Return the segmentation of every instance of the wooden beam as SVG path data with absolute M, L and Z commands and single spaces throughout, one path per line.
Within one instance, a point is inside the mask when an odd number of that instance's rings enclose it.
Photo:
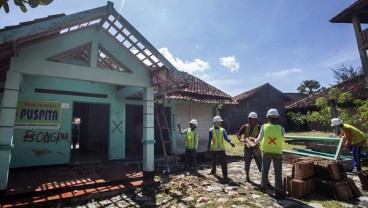
M 133 95 L 139 93 L 143 92 L 144 88 L 140 87 L 129 86 L 125 87 L 121 89 L 116 92 L 116 98 L 118 99 L 122 99 Z

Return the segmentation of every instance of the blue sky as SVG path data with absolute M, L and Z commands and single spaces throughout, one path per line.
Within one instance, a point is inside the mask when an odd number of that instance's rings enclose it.
M 361 65 L 354 32 L 352 24 L 330 23 L 329 20 L 347 7 L 355 2 L 355 0 L 259 0 L 112 0 L 117 11 L 123 16 L 175 66 L 180 70 L 187 71 L 230 95 L 234 96 L 264 84 L 269 83 L 283 92 L 297 92 L 297 87 L 305 80 L 317 80 L 324 88 L 336 83 L 331 69 L 335 69 L 342 65 L 357 67 Z M 56 0 L 48 6 L 41 6 L 34 9 L 29 8 L 27 13 L 22 13 L 19 8 L 14 6 L 11 0 L 10 5 L 10 13 L 6 14 L 2 9 L 0 13 L 0 28 L 39 18 L 61 13 L 70 14 L 98 7 L 108 5 L 105 0 Z

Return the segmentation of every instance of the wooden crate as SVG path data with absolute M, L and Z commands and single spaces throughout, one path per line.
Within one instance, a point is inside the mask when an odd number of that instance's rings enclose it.
M 290 192 L 291 197 L 298 199 L 299 199 L 314 192 L 315 188 L 314 182 L 314 178 L 310 178 L 305 180 L 293 179 L 290 182 Z
M 315 172 L 314 166 L 314 162 L 312 161 L 308 161 L 308 160 L 306 161 L 299 161 L 294 163 L 292 170 L 292 175 L 294 179 L 298 179 L 301 180 L 309 178 L 314 176 Z
M 352 190 L 354 196 L 358 196 L 356 197 L 362 196 L 362 194 L 359 189 L 355 183 L 353 179 L 349 178 L 344 179 L 347 181 L 349 185 L 351 190 Z
M 324 180 L 316 178 L 315 181 L 315 189 L 317 193 L 331 197 L 331 198 L 343 201 L 347 201 L 351 199 L 355 196 L 355 191 L 351 189 L 350 185 L 351 181 L 349 183 L 349 181 L 345 179 L 338 181 L 328 180 Z
M 347 201 L 354 197 L 353 193 L 350 187 L 348 182 L 344 180 L 345 181 L 342 181 L 334 182 L 334 186 L 336 190 L 337 200 Z
M 292 176 L 288 175 L 285 177 L 284 178 L 283 183 L 283 187 L 284 191 L 286 191 L 288 193 L 292 192 L 291 191 L 291 180 L 293 179 Z
M 336 162 L 338 161 L 328 160 L 323 160 L 319 161 L 315 161 L 314 163 L 315 167 L 315 176 L 322 179 L 339 181 L 342 177 L 340 165 Z

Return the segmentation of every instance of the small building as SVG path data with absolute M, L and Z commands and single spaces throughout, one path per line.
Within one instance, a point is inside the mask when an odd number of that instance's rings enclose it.
M 0 101 L 1 105 L 0 120 L 0 190 L 6 190 L 9 168 L 65 164 L 76 164 L 84 162 L 95 162 L 107 160 L 122 160 L 137 153 L 132 149 L 137 149 L 143 164 L 143 171 L 149 175 L 154 171 L 154 93 L 158 91 L 165 93 L 189 86 L 186 79 L 170 62 L 125 19 L 115 10 L 112 3 L 108 2 L 106 6 L 68 15 L 63 14 L 50 16 L 14 26 L 6 27 L 0 30 Z M 77 127 L 79 138 L 77 149 L 72 149 L 72 127 Z M 140 139 L 137 144 L 137 123 L 141 123 Z
M 219 114 L 218 107 L 223 105 L 236 103 L 231 96 L 216 88 L 196 77 L 185 72 L 181 72 L 189 84 L 189 86 L 174 92 L 167 93 L 167 99 L 172 112 L 174 112 L 171 116 L 175 122 L 172 125 L 174 133 L 173 137 L 176 142 L 176 150 L 178 154 L 184 153 L 185 150 L 184 145 L 184 136 L 180 135 L 175 128 L 179 122 L 182 128 L 183 129 L 188 128 L 190 119 L 196 119 L 198 122 L 197 130 L 199 138 L 198 151 L 202 152 L 206 151 L 206 146 L 208 139 L 209 128 L 213 126 L 212 120 L 214 116 Z
M 352 23 L 354 30 L 356 38 L 361 61 L 363 70 L 365 75 L 366 88 L 368 88 L 368 58 L 367 54 L 368 44 L 368 28 L 362 29 L 362 24 L 368 24 L 368 1 L 364 0 L 357 0 L 357 1 L 342 11 L 330 20 L 330 22 L 335 23 Z
M 280 124 L 286 127 L 287 123 L 285 105 L 290 99 L 289 97 L 268 83 L 265 84 L 253 89 L 240 94 L 232 98 L 239 104 L 233 105 L 225 105 L 221 111 L 221 114 L 223 117 L 225 128 L 227 128 L 229 132 L 235 133 L 239 130 L 241 126 L 248 122 L 248 113 L 255 111 L 258 115 L 258 121 L 260 125 L 267 122 L 266 114 L 269 109 L 273 108 L 277 109 L 280 115 Z

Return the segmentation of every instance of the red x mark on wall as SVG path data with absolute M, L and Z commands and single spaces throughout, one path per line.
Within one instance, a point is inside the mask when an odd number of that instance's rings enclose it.
M 275 138 L 268 137 L 269 139 L 268 145 L 269 144 L 274 143 L 272 144 L 277 145 L 276 142 L 276 138 L 277 140 L 276 136 Z

